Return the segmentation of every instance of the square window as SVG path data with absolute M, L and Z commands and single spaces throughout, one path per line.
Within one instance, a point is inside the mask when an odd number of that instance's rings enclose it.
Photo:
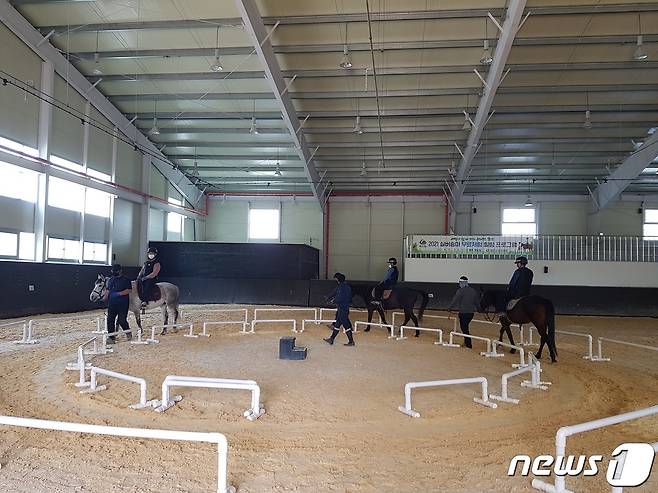
M 176 213 L 170 212 L 167 216 L 167 231 L 174 233 L 181 233 L 183 228 L 183 216 Z
M 85 213 L 88 214 L 107 218 L 110 216 L 112 196 L 104 192 L 90 188 L 86 188 Z
M 0 162 L 0 196 L 3 196 L 35 203 L 38 195 L 38 173 L 5 163 Z
M 501 226 L 501 234 L 504 236 L 533 236 L 537 235 L 536 213 L 536 208 L 529 208 L 507 208 L 503 209 L 503 220 Z
M 18 235 L 14 233 L 0 232 L 0 256 L 9 257 L 16 257 L 18 252 Z
M 48 205 L 54 207 L 70 210 L 78 212 L 82 212 L 84 207 L 85 191 L 85 187 L 68 181 L 53 177 L 49 177 Z
M 18 255 L 20 260 L 35 260 L 35 234 L 26 232 L 20 232 L 19 237 L 19 251 Z
M 266 240 L 278 240 L 280 233 L 279 226 L 280 228 L 280 213 L 279 209 L 249 209 L 249 239 Z
M 71 260 L 75 261 L 79 260 L 80 248 L 80 242 L 77 240 L 70 240 L 48 237 L 48 258 L 55 260 Z
M 107 245 L 103 243 L 84 242 L 83 249 L 83 261 L 94 262 L 101 262 L 105 263 L 107 260 Z

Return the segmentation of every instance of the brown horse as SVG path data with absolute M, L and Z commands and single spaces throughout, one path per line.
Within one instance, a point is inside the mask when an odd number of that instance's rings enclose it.
M 512 323 L 524 324 L 531 323 L 535 326 L 539 333 L 541 338 L 539 349 L 535 356 L 540 360 L 544 344 L 548 346 L 549 351 L 552 362 L 556 362 L 557 352 L 555 341 L 555 310 L 553 304 L 550 300 L 536 295 L 532 295 L 521 298 L 511 310 L 506 310 L 505 291 L 486 290 L 481 294 L 480 309 L 487 317 L 496 313 L 504 313 L 499 319 L 501 326 L 499 340 L 502 341 L 503 333 L 507 333 L 511 345 L 515 345 L 510 327 Z M 491 313 L 490 308 L 496 310 Z

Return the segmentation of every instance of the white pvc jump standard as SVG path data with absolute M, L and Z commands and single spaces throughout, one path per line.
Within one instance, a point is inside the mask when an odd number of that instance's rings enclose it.
M 456 322 L 457 324 L 456 318 L 452 317 L 435 315 L 423 315 L 423 319 L 430 318 L 444 320 L 453 320 L 453 330 L 456 330 Z M 395 327 L 396 325 L 396 316 L 400 316 L 404 317 L 404 313 L 402 312 L 394 312 L 392 316 L 392 323 Z
M 405 385 L 405 404 L 398 407 L 399 411 L 409 416 L 417 418 L 420 417 L 420 413 L 412 409 L 411 394 L 411 390 L 416 388 L 434 387 L 452 385 L 480 383 L 482 392 L 482 398 L 473 397 L 473 401 L 484 406 L 492 408 L 496 408 L 497 404 L 493 403 L 488 400 L 488 383 L 486 377 L 473 377 L 469 378 L 416 382 L 410 382 Z
M 535 355 L 531 352 L 528 352 L 528 362 L 529 366 L 534 367 L 534 371 L 531 374 L 531 380 L 525 380 L 521 382 L 521 386 L 524 387 L 543 390 L 547 390 L 548 385 L 549 387 L 553 383 L 546 381 L 541 381 L 540 377 L 543 370 L 542 370 L 540 361 L 536 359 Z
M 22 325 L 22 339 L 14 342 L 17 344 L 37 344 L 39 341 L 32 339 L 31 334 L 31 326 L 29 331 L 28 328 L 28 320 L 22 320 L 20 321 L 11 322 L 0 325 L 0 328 L 16 326 L 17 325 Z
M 317 320 L 313 319 L 304 319 L 306 320 L 302 320 L 302 326 L 300 332 L 300 334 L 304 332 L 306 327 L 306 323 L 311 323 L 315 325 L 324 324 L 333 324 L 335 321 L 335 319 L 330 319 L 332 320 L 326 319 L 322 320 L 322 319 Z M 345 330 L 344 327 L 343 330 Z
M 454 331 L 450 333 L 449 342 L 447 343 L 443 343 L 443 347 L 461 347 L 461 345 L 454 343 L 453 337 L 457 337 L 470 338 L 470 339 L 479 340 L 485 341 L 487 343 L 487 347 L 486 351 L 480 353 L 480 355 L 485 356 L 492 352 L 491 339 L 479 336 L 470 335 L 461 333 L 462 332 L 456 332 Z
M 211 388 L 220 389 L 245 390 L 251 391 L 251 407 L 242 414 L 250 421 L 254 421 L 266 412 L 260 400 L 260 388 L 256 382 L 252 380 L 241 380 L 199 377 L 168 375 L 163 382 L 162 387 L 162 397 L 161 401 L 157 402 L 155 408 L 156 412 L 164 412 L 171 407 L 182 400 L 182 396 L 174 396 L 170 400 L 169 387 L 178 387 Z
M 526 372 L 531 372 L 531 380 L 529 385 L 527 381 L 522 382 L 520 386 L 528 387 L 536 389 L 547 390 L 551 382 L 541 382 L 540 380 L 541 368 L 539 363 L 535 358 L 533 363 L 517 369 L 511 372 L 503 374 L 501 378 L 501 395 L 496 395 L 490 394 L 488 398 L 495 400 L 514 404 L 518 404 L 519 399 L 510 398 L 508 394 L 508 379 Z
M 597 337 L 598 354 L 591 357 L 591 361 L 597 362 L 606 361 L 610 361 L 610 358 L 603 357 L 602 352 L 602 341 L 605 341 L 618 344 L 642 349 L 646 349 L 654 351 L 658 351 L 658 347 L 651 346 L 634 343 L 623 341 L 602 337 Z
M 492 351 L 484 355 L 487 357 L 491 357 L 495 358 L 504 357 L 504 354 L 497 352 L 497 347 L 500 346 L 509 348 L 517 350 L 519 354 L 520 360 L 519 364 L 513 364 L 512 367 L 515 368 L 524 368 L 528 366 L 525 361 L 525 352 L 523 348 L 519 346 L 510 344 L 505 342 L 493 339 L 492 344 Z
M 371 322 L 356 321 L 354 324 L 354 332 L 357 332 L 360 325 L 364 326 L 377 327 L 385 328 L 388 332 L 390 330 L 388 337 L 390 339 L 395 338 L 395 331 L 394 326 L 390 324 L 386 324 Z
M 292 332 L 297 333 L 296 327 L 296 323 L 297 323 L 295 319 L 277 319 L 267 320 L 253 319 L 251 322 L 251 330 L 247 332 L 242 332 L 247 334 L 250 333 L 252 334 L 255 333 L 255 325 L 259 323 L 292 323 Z
M 319 308 L 319 318 L 321 319 L 325 319 L 325 312 L 330 312 L 335 315 L 336 309 L 337 308 Z M 354 309 L 350 308 L 350 313 L 368 313 L 367 310 L 359 309 Z M 382 322 L 381 318 L 377 312 L 375 311 L 378 317 L 380 322 Z
M 148 407 L 153 407 L 153 404 L 157 402 L 156 400 L 147 400 L 147 385 L 145 379 L 96 367 L 92 367 L 90 370 L 90 387 L 87 389 L 81 390 L 80 393 L 94 393 L 106 390 L 108 385 L 97 385 L 97 374 L 99 374 L 138 384 L 140 387 L 140 403 L 127 406 L 131 409 L 142 409 Z
M 400 335 L 395 339 L 399 341 L 407 339 L 404 335 L 404 329 L 410 330 L 414 330 L 432 332 L 438 333 L 438 341 L 436 341 L 432 344 L 439 345 L 443 345 L 443 333 L 442 329 L 434 328 L 427 328 L 411 326 L 399 326 Z
M 96 319 L 97 323 L 97 330 L 101 331 L 100 319 L 103 318 L 96 315 L 88 315 L 86 316 L 62 317 L 57 317 L 38 319 L 30 319 L 27 324 L 23 326 L 23 336 L 21 340 L 15 342 L 18 344 L 37 344 L 39 341 L 33 338 L 33 330 L 36 324 L 46 322 L 67 320 Z
M 189 337 L 196 338 L 200 336 L 203 337 L 210 337 L 211 335 L 207 333 L 207 327 L 214 325 L 222 325 L 241 324 L 243 333 L 247 333 L 248 321 L 248 309 L 231 309 L 209 310 L 205 310 L 204 313 L 243 313 L 243 320 L 215 321 L 209 321 L 203 322 L 203 327 L 202 332 L 198 334 L 194 334 L 193 330 L 193 326 L 190 326 L 190 332 L 184 336 Z
M 567 331 L 561 331 L 556 330 L 555 333 L 558 334 L 583 337 L 587 339 L 588 345 L 587 355 L 583 356 L 583 359 L 593 360 L 593 340 L 591 335 L 589 334 L 580 333 Z
M 97 345 L 96 340 L 97 336 L 95 336 L 86 341 L 78 346 L 77 355 L 77 359 L 76 363 L 68 363 L 66 369 L 69 370 L 79 371 L 79 379 L 77 383 L 75 383 L 75 387 L 88 387 L 90 384 L 90 382 L 86 381 L 85 371 L 90 369 L 93 367 L 90 364 L 85 362 L 85 347 L 92 343 Z
M 555 453 L 555 457 L 566 457 L 566 441 L 569 436 L 637 419 L 653 415 L 658 414 L 658 405 L 651 407 L 583 423 L 562 427 L 557 431 L 555 440 L 556 446 Z M 534 478 L 531 483 L 533 488 L 542 491 L 549 493 L 570 493 L 566 488 L 565 476 L 556 476 L 553 484 L 548 483 L 540 479 Z
M 228 451 L 228 442 L 224 434 L 217 433 L 195 432 L 154 429 L 145 429 L 118 427 L 36 419 L 11 416 L 0 416 L 0 425 L 15 426 L 19 427 L 82 433 L 109 436 L 148 439 L 153 439 L 183 441 L 211 443 L 217 445 L 217 493 L 235 493 L 235 488 L 229 485 L 227 475 Z

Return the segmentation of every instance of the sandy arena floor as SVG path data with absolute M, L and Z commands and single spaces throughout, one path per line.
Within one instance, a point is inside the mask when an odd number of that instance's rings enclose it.
M 343 333 L 332 348 L 321 340 L 330 332 L 326 327 L 311 325 L 296 341 L 310 350 L 307 361 L 278 361 L 278 338 L 291 333 L 285 324 L 259 325 L 254 335 L 241 335 L 237 326 L 212 328 L 212 338 L 184 339 L 181 332 L 161 337 L 159 346 L 136 346 L 120 340 L 113 355 L 92 357 L 93 365 L 146 378 L 149 385 L 149 398 L 157 398 L 162 380 L 168 374 L 254 379 L 260 384 L 267 413 L 254 423 L 241 417 L 250 400 L 246 392 L 180 388 L 184 400 L 164 414 L 126 409 L 138 400 L 137 386 L 111 379 L 108 391 L 92 395 L 78 393 L 76 372 L 64 371 L 65 363 L 75 360 L 76 347 L 96 325 L 90 320 L 38 324 L 34 334 L 42 343 L 30 347 L 14 345 L 20 329 L 3 329 L 0 338 L 0 414 L 121 426 L 221 432 L 229 439 L 229 479 L 242 492 L 531 492 L 530 478 L 506 476 L 510 459 L 519 452 L 533 456 L 554 452 L 554 434 L 559 427 L 654 405 L 658 402 L 658 353 L 613 345 L 603 346 L 612 362 L 594 363 L 583 360 L 585 340 L 564 337 L 558 338 L 559 363 L 551 365 L 545 352 L 543 379 L 554 382 L 549 392 L 520 388 L 518 378 L 512 381 L 509 394 L 522 399 L 518 406 L 501 403 L 497 409 L 484 408 L 471 402 L 479 391 L 474 385 L 414 391 L 414 406 L 423 416 L 417 420 L 399 413 L 405 382 L 476 376 L 489 377 L 491 393 L 499 393 L 500 374 L 510 371 L 516 356 L 493 359 L 478 356 L 484 346 L 476 341 L 474 350 L 433 346 L 434 335 L 424 333 L 419 339 L 389 340 L 382 329 L 356 334 L 356 348 L 343 347 Z M 216 454 L 213 445 L 111 438 L 60 432 L 0 427 L 0 492 L 184 492 L 213 491 L 216 484 Z M 571 454 L 608 454 L 621 442 L 658 441 L 658 416 L 569 438 L 567 451 Z M 641 318 L 558 317 L 558 327 L 658 346 L 658 320 Z M 579 492 L 609 491 L 603 470 L 596 478 L 569 478 L 567 484 Z M 184 321 L 221 320 L 192 306 L 184 311 Z M 638 492 L 658 491 L 657 465 L 650 479 Z M 472 326 L 473 334 L 494 336 L 496 329 L 480 325 Z M 154 313 L 144 326 L 161 323 Z M 428 318 L 425 325 L 437 326 Z

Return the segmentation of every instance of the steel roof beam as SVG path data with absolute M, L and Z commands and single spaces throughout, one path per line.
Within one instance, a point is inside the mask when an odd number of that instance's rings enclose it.
M 612 172 L 603 183 L 599 184 L 593 193 L 591 200 L 592 211 L 596 211 L 601 210 L 608 206 L 611 202 L 618 198 L 621 193 L 638 178 L 643 171 L 658 158 L 658 132 L 655 132 L 645 140 L 642 146 L 625 159 L 623 163 Z
M 469 135 L 462 159 L 458 167 L 455 186 L 452 192 L 452 209 L 450 217 L 451 228 L 454 232 L 456 220 L 456 211 L 464 191 L 464 185 L 460 182 L 468 176 L 472 161 L 478 149 L 482 133 L 488 121 L 498 87 L 502 78 L 504 69 L 522 18 L 526 0 L 510 0 L 496 49 L 494 53 L 494 59 L 486 78 L 486 87 L 479 103 L 473 126 Z M 524 113 L 528 108 L 523 108 Z
M 70 53 L 71 57 L 82 60 L 111 59 L 175 58 L 180 57 L 214 57 L 216 48 L 212 47 L 200 48 L 168 48 L 113 50 L 94 52 L 90 51 Z M 514 43 L 517 46 L 541 46 L 607 44 L 619 45 L 636 43 L 636 35 L 626 35 L 543 37 L 517 38 Z M 482 39 L 471 39 L 440 40 L 420 41 L 394 41 L 373 43 L 375 50 L 391 51 L 400 50 L 408 50 L 413 51 L 435 49 L 480 48 L 482 44 Z M 296 54 L 329 53 L 342 52 L 344 45 L 340 44 L 310 44 L 306 45 L 287 45 L 273 46 L 274 54 Z M 222 47 L 217 49 L 220 56 L 246 56 L 251 53 L 252 47 Z M 350 52 L 370 52 L 370 47 L 369 43 L 347 43 Z M 658 41 L 658 35 L 648 34 L 643 36 L 645 44 Z M 489 45 L 493 50 L 496 46 L 497 42 L 493 39 Z
M 146 150 L 152 156 L 157 156 L 152 161 L 153 165 L 159 170 L 190 204 L 197 204 L 203 194 L 187 177 L 170 165 L 166 157 L 111 103 L 56 49 L 49 43 L 42 43 L 43 37 L 7 0 L 0 0 L 0 21 L 17 36 L 36 54 L 45 61 L 52 62 L 56 72 L 63 78 L 80 94 L 85 98 L 106 118 L 114 125 L 121 129 L 122 133 L 134 138 L 135 144 Z
M 308 181 L 313 184 L 312 188 L 313 194 L 318 202 L 320 209 L 324 209 L 324 202 L 322 193 L 318 193 L 320 178 L 313 163 L 313 154 L 307 146 L 298 116 L 290 96 L 287 92 L 288 88 L 269 40 L 269 36 L 254 0 L 234 0 L 240 13 L 246 31 L 252 39 L 256 52 L 266 74 L 267 78 L 279 104 L 283 120 L 289 130 L 293 141 L 296 146 L 300 158 L 304 163 Z
M 242 20 L 238 18 L 212 18 L 208 19 L 102 23 L 65 26 L 44 26 L 40 29 L 46 32 L 53 30 L 58 34 L 70 31 L 75 32 L 118 31 L 152 29 L 187 29 L 210 28 L 215 29 L 216 26 L 235 27 L 242 25 Z M 371 13 L 372 22 L 387 21 L 401 21 L 449 19 L 464 18 L 487 18 L 489 12 L 497 18 L 502 17 L 505 13 L 504 9 L 495 8 L 491 9 L 466 9 L 444 10 Z M 623 4 L 532 7 L 532 16 L 555 15 L 586 15 L 612 13 L 624 13 L 658 11 L 658 5 L 649 3 Z M 278 21 L 282 25 L 318 24 L 325 23 L 368 22 L 366 13 L 318 15 L 269 17 L 263 17 L 261 22 L 265 25 L 275 25 Z M 13 0 L 14 4 L 18 5 L 30 3 L 48 3 L 35 0 Z

